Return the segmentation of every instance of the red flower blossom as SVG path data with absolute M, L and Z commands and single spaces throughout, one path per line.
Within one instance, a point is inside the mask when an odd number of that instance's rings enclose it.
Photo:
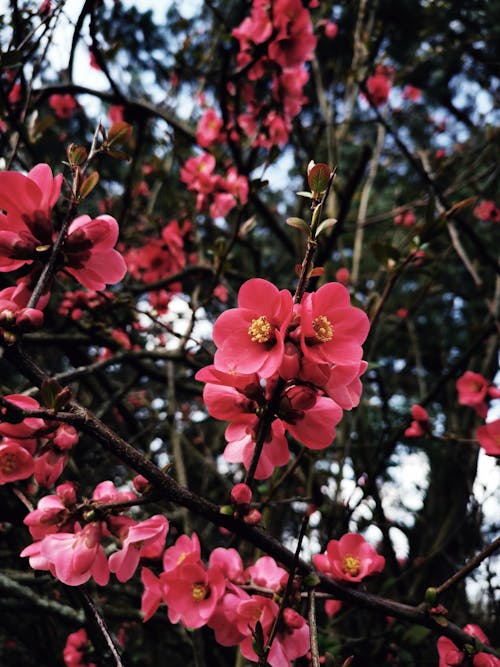
M 316 363 L 355 364 L 361 360 L 362 354 L 361 345 L 365 340 L 369 330 L 369 319 L 363 311 L 350 305 L 349 293 L 346 288 L 338 283 L 327 283 L 314 293 L 309 293 L 304 296 L 301 309 L 300 338 L 301 349 L 305 357 Z
M 500 455 L 500 419 L 497 419 L 478 428 L 476 432 L 476 439 L 486 454 L 499 457 Z
M 70 225 L 64 247 L 66 258 L 66 271 L 72 275 L 85 287 L 95 290 L 103 290 L 107 284 L 113 284 L 120 281 L 124 276 L 127 269 L 125 261 L 120 253 L 114 249 L 118 239 L 118 224 L 114 218 L 108 215 L 102 215 L 93 220 L 86 214 L 75 219 Z
M 439 655 L 439 667 L 454 667 L 464 666 L 470 664 L 463 651 L 460 650 L 451 640 L 446 637 L 440 637 L 437 643 L 437 647 Z M 472 663 L 473 667 L 500 667 L 500 660 L 494 656 L 484 652 L 478 652 L 472 658 Z M 474 624 L 468 624 L 462 630 L 472 637 L 476 637 L 482 644 L 489 644 L 488 639 L 480 627 Z
M 313 556 L 313 562 L 316 568 L 333 578 L 353 582 L 359 582 L 365 577 L 383 570 L 385 563 L 384 557 L 380 556 L 375 550 L 361 535 L 353 533 L 347 533 L 338 540 L 332 540 L 328 543 L 326 553 Z
M 493 201 L 489 200 L 484 200 L 473 209 L 474 216 L 479 219 L 484 221 L 499 222 L 500 220 L 500 210 Z
M 456 387 L 458 394 L 458 404 L 473 407 L 478 415 L 482 418 L 486 417 L 488 409 L 487 398 L 500 398 L 500 390 L 489 383 L 489 381 L 480 374 L 471 371 L 467 371 L 456 381 Z
M 238 308 L 228 310 L 221 314 L 215 323 L 213 333 L 213 339 L 218 348 L 213 362 L 218 370 L 249 374 L 256 372 L 266 378 L 274 374 L 280 365 L 284 354 L 284 337 L 293 312 L 293 302 L 291 294 L 286 290 L 279 291 L 274 285 L 265 280 L 256 278 L 246 281 L 240 289 L 238 297 Z
M 380 65 L 376 67 L 375 74 L 368 78 L 366 84 L 367 93 L 370 100 L 375 106 L 380 106 L 386 103 L 388 99 L 392 83 L 392 68 L 391 68 Z
M 71 118 L 75 110 L 78 106 L 78 104 L 73 96 L 69 94 L 59 95 L 61 94 L 54 94 L 49 97 L 49 105 L 59 119 L 67 119 Z
M 422 406 L 416 404 L 411 407 L 411 413 L 413 420 L 410 425 L 405 431 L 405 437 L 420 437 L 430 430 L 430 423 L 428 413 Z

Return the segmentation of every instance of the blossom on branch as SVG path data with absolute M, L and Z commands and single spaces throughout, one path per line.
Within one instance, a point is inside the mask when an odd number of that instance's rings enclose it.
M 353 533 L 347 533 L 338 540 L 332 540 L 328 543 L 326 553 L 313 555 L 313 563 L 317 569 L 335 579 L 351 582 L 359 582 L 367 576 L 381 572 L 385 565 L 385 558 L 379 555 L 375 550 L 361 535 Z

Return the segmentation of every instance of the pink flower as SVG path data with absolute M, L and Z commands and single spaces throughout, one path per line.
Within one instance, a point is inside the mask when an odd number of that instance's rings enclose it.
M 273 284 L 265 280 L 256 278 L 247 281 L 241 286 L 238 297 L 238 308 L 228 310 L 221 314 L 215 323 L 213 333 L 213 339 L 218 349 L 215 355 L 214 364 L 217 369 L 227 372 L 250 373 L 257 372 L 263 377 L 267 378 L 274 374 L 282 361 L 284 350 L 284 337 L 293 312 L 293 303 L 291 294 L 286 290 L 279 291 Z
M 312 59 L 317 40 L 314 34 L 309 12 L 303 7 L 300 0 L 276 0 L 273 10 L 273 21 L 278 33 L 268 46 L 268 54 L 270 59 L 275 61 L 284 68 L 297 66 L 308 60 Z
M 9 443 L 0 445 L 0 485 L 30 477 L 34 471 L 34 459 L 30 453 L 16 442 Z
M 243 601 L 250 599 L 249 595 L 239 587 L 228 583 L 226 593 L 219 601 L 214 611 L 208 619 L 207 624 L 214 632 L 217 643 L 223 646 L 232 646 L 238 644 L 247 636 L 247 632 L 241 632 L 238 628 L 234 621 L 239 604 Z
M 69 94 L 59 95 L 61 94 L 54 94 L 49 97 L 49 105 L 59 119 L 70 119 L 78 105 L 74 97 Z
M 367 79 L 366 86 L 368 97 L 375 106 L 380 106 L 386 103 L 388 99 L 391 87 L 392 69 L 384 66 L 378 65 L 374 74 Z
M 437 647 L 439 655 L 439 667 L 448 667 L 465 665 L 469 663 L 465 655 L 451 640 L 446 637 L 440 637 L 437 643 Z M 494 656 L 484 652 L 478 652 L 472 658 L 472 665 L 475 667 L 500 667 L 500 660 Z M 483 644 L 489 645 L 488 639 L 480 627 L 474 624 L 468 624 L 462 630 L 471 637 L 475 637 Z
M 102 530 L 100 523 L 95 522 L 87 524 L 82 530 L 75 533 L 59 533 L 47 535 L 40 541 L 40 556 L 46 559 L 54 576 L 67 585 L 75 586 L 85 583 L 92 576 L 99 585 L 107 585 L 109 578 L 109 569 L 105 553 L 101 544 Z M 28 555 L 25 549 L 20 555 Z
M 476 439 L 486 454 L 492 456 L 500 456 L 500 419 L 493 421 L 478 428 L 476 432 Z
M 338 283 L 327 283 L 314 293 L 305 293 L 301 308 L 300 341 L 302 351 L 305 357 L 316 363 L 355 364 L 361 360 L 362 354 L 361 346 L 369 332 L 369 319 L 363 311 L 350 305 L 349 293 L 345 287 Z
M 495 222 L 500 222 L 500 210 L 493 201 L 489 200 L 484 200 L 473 209 L 473 215 L 480 220 Z
M 420 437 L 429 432 L 431 427 L 428 412 L 421 406 L 416 404 L 411 407 L 411 413 L 413 420 L 410 425 L 405 431 L 405 437 Z
M 227 580 L 234 583 L 245 583 L 245 579 L 241 557 L 239 553 L 233 548 L 229 548 L 217 547 L 211 553 L 209 559 L 209 568 L 219 568 Z
M 182 534 L 176 541 L 175 545 L 166 550 L 163 557 L 163 568 L 166 573 L 173 571 L 183 562 L 198 562 L 200 559 L 200 543 L 197 534 L 193 533 L 191 537 Z
M 62 181 L 62 174 L 54 178 L 48 164 L 38 164 L 26 175 L 11 171 L 0 172 L 0 207 L 7 215 L 0 214 L 0 271 L 11 271 L 23 265 L 32 263 L 41 247 L 52 244 L 53 227 L 51 221 L 51 210 L 59 197 Z
M 250 468 L 255 449 L 255 434 L 258 424 L 258 417 L 254 415 L 247 415 L 229 424 L 225 432 L 225 437 L 228 443 L 224 451 L 224 458 L 231 463 L 243 463 L 246 469 Z M 290 455 L 282 421 L 277 419 L 272 422 L 271 427 L 264 444 L 255 474 L 255 479 L 265 479 L 271 476 L 276 466 L 283 466 L 288 462 Z
M 31 535 L 34 540 L 40 540 L 48 534 L 59 532 L 69 532 L 74 526 L 74 522 L 68 524 L 69 515 L 67 508 L 74 496 L 74 487 L 68 484 L 58 485 L 56 491 L 58 495 L 49 495 L 45 496 L 38 502 L 37 509 L 31 511 L 23 520 L 24 524 L 28 526 Z M 73 492 L 72 495 L 68 487 L 72 488 Z
M 93 220 L 86 214 L 75 219 L 70 225 L 64 247 L 64 251 L 67 257 L 66 266 L 67 272 L 74 276 L 83 286 L 90 289 L 101 290 L 105 289 L 106 284 L 113 284 L 120 281 L 125 274 L 127 269 L 125 261 L 119 252 L 113 249 L 118 239 L 118 224 L 115 219 L 108 215 L 103 215 Z
M 336 364 L 329 370 L 329 378 L 324 388 L 328 396 L 339 406 L 344 410 L 350 410 L 359 405 L 362 392 L 362 384 L 360 378 L 365 372 L 368 366 L 367 361 L 361 360 L 358 364 L 346 365 Z
M 402 95 L 403 99 L 407 99 L 413 102 L 417 102 L 421 99 L 422 93 L 421 89 L 408 84 L 404 89 Z
M 458 394 L 458 404 L 473 407 L 480 417 L 485 418 L 488 410 L 488 406 L 486 400 L 488 395 L 492 398 L 496 398 L 500 397 L 500 392 L 496 387 L 492 386 L 486 378 L 480 374 L 471 371 L 467 371 L 456 381 L 456 387 Z
M 41 432 L 46 430 L 46 424 L 43 419 L 35 417 L 27 417 L 20 422 L 15 424 L 4 422 L 0 422 L 0 434 L 18 440 L 31 440 L 36 437 Z M 40 405 L 36 399 L 20 394 L 12 394 L 4 397 L 6 401 L 22 409 L 31 410 L 36 410 L 40 408 Z
M 141 571 L 141 580 L 144 587 L 144 591 L 141 600 L 141 611 L 144 615 L 143 622 L 147 621 L 154 615 L 162 601 L 163 595 L 161 583 L 160 579 L 153 574 L 148 568 L 143 567 Z
M 82 629 L 68 635 L 63 652 L 63 657 L 66 667 L 96 667 L 96 664 L 88 662 L 86 655 L 90 645 L 85 628 L 80 628 Z
M 163 549 L 169 526 L 168 520 L 163 515 L 154 515 L 148 519 L 135 525 L 130 527 L 123 542 L 121 550 L 112 554 L 109 559 L 109 571 L 115 573 L 118 581 L 124 582 L 132 577 L 139 563 L 140 558 L 144 556 L 146 549 L 154 543 L 160 543 L 162 549 Z
M 208 108 L 204 113 L 200 120 L 198 122 L 196 133 L 196 138 L 199 145 L 203 147 L 208 147 L 217 140 L 223 125 L 223 122 L 216 112 L 213 108 Z
M 383 571 L 385 563 L 384 557 L 379 555 L 375 550 L 361 535 L 353 533 L 347 533 L 338 540 L 332 540 L 328 543 L 326 553 L 313 556 L 313 562 L 316 568 L 335 579 L 343 580 L 351 582 L 359 582 L 367 576 Z
M 322 396 L 314 389 L 308 386 L 293 385 L 285 391 L 281 401 L 279 415 L 290 434 L 308 448 L 316 450 L 323 449 L 331 445 L 335 437 L 335 428 L 342 418 L 342 409 L 330 398 Z
M 276 561 L 271 556 L 263 556 L 257 560 L 254 564 L 248 567 L 246 571 L 254 585 L 270 589 L 277 592 L 282 586 L 282 582 L 287 577 L 287 571 L 283 568 L 277 565 Z
M 214 611 L 217 604 L 224 594 L 226 585 L 224 576 L 218 567 L 207 568 L 200 562 L 195 563 L 184 560 L 178 567 L 165 576 L 166 587 L 163 594 L 164 600 L 168 607 L 169 617 L 172 623 L 180 620 L 188 628 L 198 628 L 204 626 Z

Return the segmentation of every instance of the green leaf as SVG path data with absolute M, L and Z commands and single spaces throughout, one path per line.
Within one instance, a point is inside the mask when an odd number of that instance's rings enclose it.
M 307 198 L 312 199 L 312 193 L 307 191 L 299 191 L 295 193 L 299 196 L 301 196 Z
M 80 187 L 78 195 L 79 195 L 80 199 L 84 199 L 90 194 L 97 184 L 99 180 L 99 172 L 94 172 L 88 176 L 83 182 Z
M 328 218 L 324 220 L 319 224 L 315 234 L 315 238 L 319 238 L 317 237 L 324 231 L 328 229 L 333 227 L 337 222 L 337 219 L 332 218 Z
M 291 217 L 286 220 L 287 224 L 304 232 L 309 236 L 310 234 L 310 229 L 306 222 L 302 219 L 297 217 Z

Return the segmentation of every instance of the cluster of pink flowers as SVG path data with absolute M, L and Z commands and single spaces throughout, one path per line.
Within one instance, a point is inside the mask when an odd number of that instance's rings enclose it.
M 17 306 L 16 313 L 27 302 L 26 287 L 50 256 L 57 234 L 52 219 L 52 210 L 59 198 L 62 182 L 62 174 L 53 177 L 49 164 L 38 164 L 26 175 L 11 171 L 0 172 L 0 209 L 5 212 L 0 214 L 0 272 L 9 272 L 27 266 L 31 269 L 31 278 L 23 277 L 23 296 L 10 299 Z M 127 271 L 123 257 L 114 248 L 118 239 L 118 224 L 114 218 L 104 214 L 95 219 L 82 215 L 73 220 L 69 226 L 63 245 L 57 270 L 64 269 L 85 287 L 95 290 L 104 289 L 106 285 L 120 281 Z M 10 309 L 7 305 L 2 311 Z
M 198 211 L 208 210 L 211 217 L 225 217 L 236 205 L 247 203 L 249 188 L 247 178 L 238 174 L 236 167 L 229 167 L 225 177 L 215 173 L 216 161 L 213 155 L 207 153 L 203 153 L 198 156 L 189 158 L 181 169 L 181 180 L 186 183 L 189 190 L 197 193 L 196 207 Z
M 18 423 L 10 423 L 6 421 L 0 421 L 0 434 L 2 438 L 0 446 L 0 484 L 26 479 L 33 474 L 37 483 L 46 487 L 51 486 L 61 474 L 68 459 L 70 450 L 78 441 L 78 435 L 75 429 L 70 425 L 29 416 Z M 6 395 L 5 400 L 21 409 L 36 410 L 40 408 L 39 402 L 30 397 L 22 395 Z M 0 413 L 0 418 L 7 416 L 4 407 Z
M 58 309 L 59 314 L 69 317 L 74 320 L 81 320 L 85 313 L 109 304 L 113 301 L 114 297 L 113 293 L 109 291 L 98 292 L 94 290 L 76 290 L 74 291 L 66 291 Z
M 163 556 L 163 571 L 157 576 L 147 568 L 143 568 L 141 577 L 144 587 L 142 606 L 145 621 L 149 620 L 162 602 L 167 606 L 169 620 L 173 623 L 180 622 L 188 628 L 199 628 L 206 625 L 214 631 L 217 642 L 224 646 L 239 645 L 243 656 L 254 661 L 258 659 L 256 642 L 255 627 L 260 622 L 265 646 L 280 607 L 273 598 L 283 593 L 288 577 L 287 572 L 268 555 L 258 559 L 256 563 L 244 570 L 240 555 L 235 549 L 217 548 L 211 553 L 207 565 L 201 561 L 199 539 L 194 532 L 191 538 L 182 534 L 172 547 L 167 548 Z M 295 609 L 289 607 L 285 609 L 267 660 L 272 667 L 288 667 L 293 660 L 306 654 L 309 647 L 309 629 L 305 620 Z M 247 593 L 242 586 L 265 588 L 273 597 Z
M 50 571 L 52 575 L 67 585 L 76 586 L 87 582 L 91 577 L 100 585 L 106 585 L 113 572 L 121 583 L 132 577 L 141 559 L 160 559 L 163 552 L 169 525 L 168 521 L 163 515 L 154 515 L 144 521 L 140 522 L 121 514 L 119 508 L 113 512 L 112 504 L 138 500 L 134 492 L 119 492 L 111 481 L 103 481 L 95 489 L 90 502 L 78 504 L 74 486 L 70 483 L 61 484 L 56 489 L 56 494 L 43 497 L 36 508 L 25 517 L 24 522 L 29 528 L 32 537 L 35 541 L 21 552 L 21 556 L 29 558 L 30 565 L 33 569 Z M 104 539 L 113 539 L 120 541 L 121 547 L 107 558 L 103 544 Z
M 471 664 L 475 667 L 500 667 L 500 661 L 497 657 L 481 651 L 473 655 L 471 661 L 451 640 L 446 637 L 440 637 L 437 642 L 437 646 L 439 657 L 439 667 L 456 667 L 465 666 Z M 482 644 L 488 645 L 489 641 L 485 634 L 479 626 L 474 624 L 468 624 L 462 630 L 473 638 L 477 638 Z
M 312 59 L 317 40 L 315 36 L 309 12 L 299 0 L 277 0 L 272 5 L 265 0 L 253 0 L 251 14 L 231 33 L 239 42 L 240 51 L 236 60 L 240 69 L 248 68 L 245 80 L 241 85 L 246 109 L 235 118 L 235 126 L 252 140 L 252 145 L 269 148 L 274 145 L 283 145 L 287 142 L 291 127 L 291 121 L 300 111 L 307 99 L 303 96 L 303 88 L 310 76 L 304 64 Z M 264 101 L 258 97 L 257 89 L 268 91 L 270 86 L 272 101 Z
M 200 370 L 195 378 L 206 383 L 203 394 L 208 413 L 213 417 L 230 421 L 225 433 L 227 445 L 223 455 L 230 463 L 242 462 L 248 468 L 253 457 L 262 413 L 272 399 L 271 423 L 255 475 L 258 480 L 269 477 L 276 466 L 284 465 L 290 460 L 285 430 L 309 449 L 327 448 L 334 440 L 336 427 L 342 416 L 342 409 L 349 410 L 359 404 L 361 392 L 360 376 L 366 369 L 361 346 L 369 330 L 368 318 L 364 312 L 352 306 L 347 288 L 338 283 L 327 283 L 315 293 L 306 293 L 300 304 L 294 304 L 290 291 L 280 290 L 264 279 L 251 279 L 242 285 L 238 298 L 239 307 L 224 312 L 215 322 L 213 336 L 217 349 L 213 365 Z M 283 387 L 276 400 L 276 387 L 279 382 Z
M 147 243 L 140 247 L 129 248 L 124 254 L 129 273 L 136 279 L 146 283 L 164 279 L 182 270 L 188 264 L 193 265 L 197 263 L 196 254 L 186 254 L 186 244 L 189 240 L 193 228 L 189 221 L 184 221 L 181 228 L 177 220 L 172 220 L 161 229 L 160 238 L 148 237 Z M 159 312 L 165 312 L 172 295 L 180 291 L 182 287 L 180 282 L 170 283 L 168 290 L 156 290 L 149 293 L 151 305 Z

